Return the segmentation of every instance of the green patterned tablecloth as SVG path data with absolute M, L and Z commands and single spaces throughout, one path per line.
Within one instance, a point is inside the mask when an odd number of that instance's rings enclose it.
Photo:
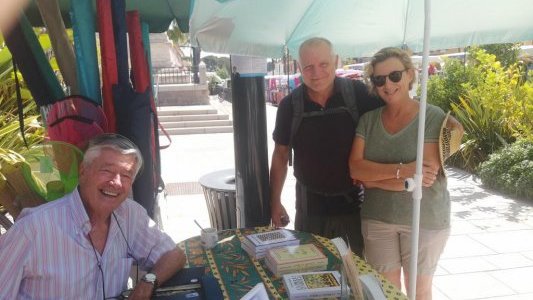
M 219 232 L 219 243 L 212 249 L 206 251 L 202 248 L 199 236 L 188 239 L 177 244 L 185 251 L 187 258 L 187 266 L 209 266 L 209 272 L 218 280 L 225 299 L 239 299 L 255 286 L 258 282 L 263 282 L 269 293 L 270 299 L 287 299 L 285 288 L 281 277 L 275 277 L 265 265 L 263 259 L 257 260 L 250 257 L 241 247 L 241 241 L 245 235 L 273 230 L 273 228 L 263 227 L 246 229 L 226 230 Z M 293 231 L 299 239 L 301 244 L 313 243 L 322 250 L 328 258 L 328 270 L 340 270 L 342 264 L 335 248 L 329 239 L 303 232 Z M 354 255 L 359 269 L 360 274 L 374 273 L 380 280 L 387 299 L 402 300 L 407 300 L 406 296 L 372 269 L 366 262 Z

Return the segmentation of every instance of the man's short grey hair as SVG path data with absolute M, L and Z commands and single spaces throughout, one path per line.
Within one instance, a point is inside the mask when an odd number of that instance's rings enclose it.
M 139 172 L 143 165 L 143 158 L 141 153 L 139 149 L 132 141 L 125 137 L 119 134 L 106 133 L 97 136 L 89 141 L 88 146 L 83 158 L 82 164 L 86 166 L 93 162 L 101 153 L 102 149 L 106 148 L 114 150 L 123 155 L 131 155 L 135 156 L 136 162 L 135 170 L 133 180 Z
M 304 41 L 300 46 L 299 49 L 299 60 L 301 60 L 301 58 L 302 52 L 304 48 L 311 48 L 320 45 L 324 45 L 324 44 L 330 49 L 331 55 L 331 56 L 335 56 L 335 54 L 332 43 L 327 39 L 322 37 L 314 37 Z

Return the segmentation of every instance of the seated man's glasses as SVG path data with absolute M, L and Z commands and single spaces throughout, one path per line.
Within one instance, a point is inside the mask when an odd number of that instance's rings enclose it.
M 403 72 L 406 71 L 405 69 L 403 70 L 390 72 L 388 75 L 383 75 L 373 76 L 372 75 L 371 80 L 375 87 L 380 87 L 386 84 L 386 78 L 388 77 L 390 81 L 394 83 L 398 83 L 402 78 Z

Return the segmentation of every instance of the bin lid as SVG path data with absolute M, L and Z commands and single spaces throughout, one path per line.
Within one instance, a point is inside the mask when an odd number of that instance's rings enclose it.
M 235 191 L 235 169 L 224 169 L 226 170 L 221 170 L 206 174 L 199 178 L 199 183 L 204 187 L 219 190 Z

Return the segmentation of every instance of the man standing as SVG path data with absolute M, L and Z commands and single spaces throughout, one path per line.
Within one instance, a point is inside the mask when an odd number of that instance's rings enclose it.
M 29 209 L 24 209 L 14 225 L 6 234 L 0 237 L 0 280 L 2 284 L 0 299 L 110 299 L 118 296 L 125 289 L 133 262 L 148 272 L 136 286 L 129 299 L 149 299 L 157 285 L 163 282 L 184 266 L 185 256 L 168 235 L 158 230 L 144 208 L 128 197 L 131 193 L 132 184 L 143 162 L 139 149 L 127 138 L 114 134 L 103 134 L 91 140 L 80 167 L 78 188 L 61 199 Z
M 376 98 L 370 97 L 364 83 L 335 77 L 335 71 L 338 59 L 329 40 L 322 38 L 312 38 L 302 43 L 299 50 L 299 64 L 304 83 L 281 101 L 278 109 L 275 129 L 273 135 L 275 143 L 270 173 L 271 205 L 272 222 L 276 226 L 285 226 L 288 220 L 285 209 L 281 203 L 281 194 L 287 171 L 287 166 L 292 149 L 294 153 L 294 174 L 297 180 L 296 187 L 296 212 L 295 229 L 312 233 L 331 238 L 339 236 L 347 237 L 354 252 L 362 257 L 363 247 L 360 223 L 359 191 L 350 178 L 348 160 L 358 117 L 364 113 L 384 104 Z

